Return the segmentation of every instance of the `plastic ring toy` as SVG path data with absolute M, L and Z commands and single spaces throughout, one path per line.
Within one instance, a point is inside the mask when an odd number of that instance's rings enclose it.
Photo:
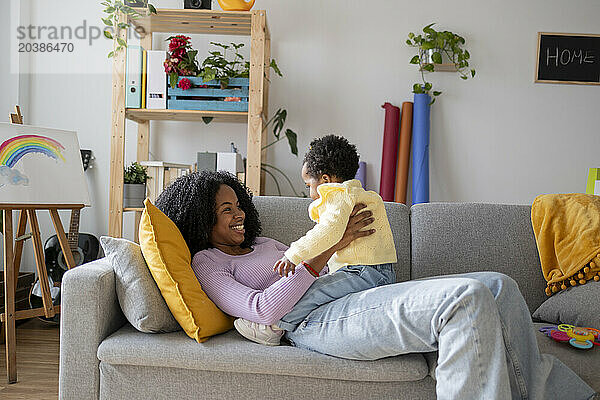
M 568 333 L 556 330 L 552 330 L 550 334 L 550 337 L 556 341 L 560 342 L 564 342 L 569 341 L 572 339 L 566 334 Z
M 600 330 L 592 328 L 584 328 L 587 330 L 593 335 L 595 339 L 599 339 L 598 338 L 600 334 Z
M 580 341 L 579 341 L 574 338 L 572 338 L 569 342 L 572 346 L 581 349 L 588 349 L 592 347 L 594 346 L 590 340 Z
M 594 340 L 594 335 L 590 332 L 588 330 L 581 328 L 578 327 L 574 328 L 570 331 L 566 332 L 568 336 L 580 342 L 590 341 Z
M 559 325 L 558 326 L 558 330 L 564 332 L 566 332 L 571 330 L 575 327 L 574 325 L 566 324 L 561 324 Z

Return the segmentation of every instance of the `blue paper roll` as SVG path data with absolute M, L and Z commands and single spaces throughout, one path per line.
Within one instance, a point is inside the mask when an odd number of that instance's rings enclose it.
M 412 186 L 412 204 L 429 203 L 429 154 L 428 150 L 429 146 L 430 118 L 430 95 L 424 94 L 414 94 L 413 127 L 412 141 L 413 157 Z
M 356 174 L 355 179 L 359 180 L 361 182 L 363 189 L 366 189 L 366 162 L 359 162 L 359 167 Z

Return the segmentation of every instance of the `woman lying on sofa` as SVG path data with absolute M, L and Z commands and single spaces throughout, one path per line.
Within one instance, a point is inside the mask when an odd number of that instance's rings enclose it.
M 492 272 L 479 272 L 383 285 L 329 302 L 316 309 L 292 331 L 286 332 L 285 336 L 294 346 L 338 357 L 359 360 L 370 360 L 410 353 L 438 351 L 438 364 L 435 372 L 437 399 L 589 399 L 595 392 L 571 370 L 554 357 L 540 354 L 528 308 L 515 282 L 508 276 Z M 204 173 L 182 177 L 166 189 L 157 200 L 157 206 L 178 226 L 194 256 L 193 268 L 204 290 L 220 309 L 230 315 L 267 325 L 274 324 L 287 314 L 317 278 L 299 265 L 292 276 L 282 277 L 272 268 L 288 247 L 272 239 L 260 237 L 259 217 L 248 190 L 232 175 L 220 172 Z M 304 260 L 318 272 L 325 272 L 327 261 L 332 254 L 357 238 L 369 234 L 364 228 L 369 222 L 369 215 L 358 214 L 351 217 L 343 239 L 330 250 L 311 260 Z

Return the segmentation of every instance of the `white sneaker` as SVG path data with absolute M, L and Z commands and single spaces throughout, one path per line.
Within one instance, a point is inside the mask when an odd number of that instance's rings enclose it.
M 239 318 L 234 321 L 234 326 L 239 333 L 247 339 L 263 345 L 274 346 L 280 345 L 280 340 L 285 331 L 282 329 L 274 325 L 265 325 L 249 321 L 242 318 Z

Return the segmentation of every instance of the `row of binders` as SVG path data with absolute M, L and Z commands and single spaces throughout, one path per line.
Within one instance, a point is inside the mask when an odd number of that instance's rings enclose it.
M 130 45 L 127 47 L 126 84 L 126 108 L 167 109 L 167 75 L 164 68 L 164 62 L 167 55 L 166 51 L 156 50 L 144 50 L 141 46 L 135 45 Z

